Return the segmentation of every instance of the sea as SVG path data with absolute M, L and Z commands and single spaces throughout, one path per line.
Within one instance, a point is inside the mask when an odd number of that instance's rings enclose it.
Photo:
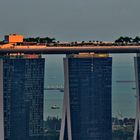
M 137 54 L 111 54 L 109 55 L 113 58 L 112 71 L 112 115 L 113 117 L 122 118 L 135 118 L 136 114 L 136 87 L 135 83 L 134 62 L 134 58 Z M 43 58 L 45 58 L 45 71 L 44 86 L 45 88 L 54 86 L 55 87 L 63 87 L 64 83 L 63 63 L 63 59 L 66 55 L 43 55 Z M 56 90 L 44 90 L 44 120 L 46 120 L 48 116 L 49 117 L 56 117 L 60 118 L 62 117 L 63 103 L 63 97 L 64 93 L 62 91 Z M 59 107 L 56 109 L 52 109 L 53 105 Z

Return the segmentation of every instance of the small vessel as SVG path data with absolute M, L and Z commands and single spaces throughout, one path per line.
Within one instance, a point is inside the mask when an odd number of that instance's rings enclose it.
M 61 89 L 58 91 L 63 92 L 64 92 L 64 89 Z
M 54 105 L 50 108 L 53 109 L 59 109 L 61 108 L 55 105 Z

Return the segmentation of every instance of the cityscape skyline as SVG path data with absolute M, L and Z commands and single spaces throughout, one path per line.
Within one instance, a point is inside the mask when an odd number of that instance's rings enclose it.
M 90 54 L 84 54 L 85 56 Z M 17 56 L 17 57 L 22 57 L 22 56 Z M 33 58 L 29 55 L 29 57 Z M 12 55 L 11 56 L 12 57 Z M 101 56 L 102 57 L 102 55 Z M 91 54 L 92 55 L 92 54 Z M 100 54 L 99 55 L 100 55 Z M 26 55 L 25 56 L 26 56 Z M 28 56 L 28 55 L 27 55 Z M 36 56 L 35 57 L 36 57 Z
M 120 140 L 140 140 L 140 101 L 139 97 L 140 79 L 139 74 L 140 58 L 138 53 L 140 53 L 140 20 L 139 16 L 140 0 L 93 0 L 43 0 L 11 0 L 1 0 L 0 7 L 0 15 L 1 19 L 0 26 L 0 140 L 58 140 L 60 135 L 61 140 L 80 140 L 85 139 L 89 140 L 93 139 Z M 64 70 L 62 59 L 68 57 L 68 54 L 81 54 L 86 55 L 98 55 L 102 56 L 108 53 L 112 59 L 112 75 L 109 74 L 110 70 L 106 71 L 105 69 L 97 71 L 97 75 L 88 71 L 88 64 L 84 62 L 75 62 L 79 65 L 84 67 L 81 71 L 71 63 L 71 66 L 77 69 L 69 69 L 69 74 L 73 76 L 76 70 L 83 75 L 79 78 L 75 73 L 75 78 L 69 78 L 69 80 L 74 82 L 69 83 L 70 93 L 66 92 L 66 87 L 60 91 L 52 90 L 47 90 L 47 85 L 63 84 L 68 82 L 68 73 L 64 75 Z M 27 57 L 31 59 L 38 56 L 46 60 L 42 66 L 37 62 L 22 64 L 18 62 L 18 58 Z M 67 108 L 66 116 L 62 118 L 62 98 Z M 62 119 L 62 127 L 65 123 L 64 132 L 60 131 L 61 117 Z M 112 98 L 110 98 L 110 92 L 108 89 L 112 83 Z M 82 76 L 87 76 L 87 82 L 83 82 Z M 91 83 L 93 82 L 98 85 L 92 89 Z M 108 77 L 104 77 L 104 72 L 108 72 Z M 97 95 L 98 99 L 94 100 L 93 95 Z M 107 85 L 110 80 L 110 76 L 112 76 L 112 82 Z M 108 92 L 107 96 L 99 96 Z M 69 98 L 70 104 L 65 103 Z M 90 67 L 91 71 L 97 67 Z M 98 83 L 98 77 L 101 78 L 100 83 Z M 113 101 L 106 102 L 109 98 Z M 88 96 L 82 96 L 87 92 Z M 81 73 L 85 70 L 87 74 Z M 7 35 L 3 40 L 3 35 Z M 98 67 L 103 67 L 100 63 Z M 108 78 L 108 83 L 104 82 Z M 92 76 L 88 77 L 89 72 Z M 78 91 L 82 89 L 81 94 Z M 24 38 L 20 34 L 26 36 Z M 104 83 L 100 88 L 100 84 Z M 45 62 L 45 69 L 43 67 Z M 94 81 L 94 77 L 97 81 Z M 103 88 L 105 90 L 99 90 Z M 7 58 L 11 59 L 5 60 Z M 92 91 L 91 93 L 87 91 Z M 94 110 L 99 109 L 99 111 Z

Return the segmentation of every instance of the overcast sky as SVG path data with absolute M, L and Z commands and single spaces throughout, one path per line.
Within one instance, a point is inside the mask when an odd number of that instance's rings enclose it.
M 26 36 L 47 36 L 54 37 L 58 40 L 68 41 L 73 40 L 71 41 L 82 40 L 103 40 L 110 41 L 115 39 L 122 35 L 132 36 L 140 35 L 140 0 L 0 0 L 0 39 L 6 34 L 13 33 L 18 33 L 22 34 Z

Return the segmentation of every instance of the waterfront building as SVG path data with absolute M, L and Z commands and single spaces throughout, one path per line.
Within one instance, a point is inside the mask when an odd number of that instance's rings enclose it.
M 63 114 L 61 128 L 60 136 L 60 140 L 112 140 L 112 109 L 111 105 L 112 99 L 111 101 L 112 69 L 112 58 L 105 54 L 80 54 L 78 55 L 73 55 L 67 56 L 64 60 L 64 68 L 65 84 L 64 97 Z
M 135 125 L 134 136 L 134 140 L 140 140 L 140 54 L 137 54 L 137 57 L 134 58 L 135 72 L 136 87 L 136 116 Z
M 27 55 L 27 57 L 23 56 L 22 55 L 22 58 L 11 57 L 13 56 L 2 58 L 0 60 L 0 113 L 0 140 L 42 140 L 43 136 L 43 108 L 44 76 L 44 59 L 36 56 L 35 57 L 33 56 Z

